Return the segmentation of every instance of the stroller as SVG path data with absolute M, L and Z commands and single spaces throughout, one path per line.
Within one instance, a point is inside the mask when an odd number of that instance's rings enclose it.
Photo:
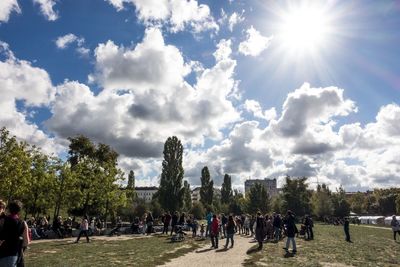
M 185 236 L 186 234 L 183 230 L 183 226 L 178 225 L 177 227 L 176 225 L 176 234 L 175 234 L 171 237 L 171 241 L 174 242 L 180 242 L 185 240 Z

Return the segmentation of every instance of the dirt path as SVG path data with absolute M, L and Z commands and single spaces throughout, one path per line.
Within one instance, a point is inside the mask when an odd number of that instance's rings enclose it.
M 100 240 L 105 241 L 117 241 L 134 239 L 147 238 L 148 238 L 152 236 L 142 235 L 130 235 L 110 236 L 112 237 L 108 236 L 102 235 L 104 236 L 91 236 L 90 239 L 92 241 Z M 32 243 L 38 243 L 57 242 L 71 243 L 76 240 L 76 236 L 72 238 L 56 239 L 47 239 L 33 240 Z M 81 236 L 80 242 L 86 242 L 86 240 L 85 236 Z
M 211 249 L 211 244 L 207 244 L 200 248 L 181 257 L 174 259 L 162 266 L 168 267 L 169 266 L 173 267 L 180 266 L 188 266 L 192 267 L 203 266 L 227 266 L 231 267 L 236 266 L 241 266 L 244 261 L 247 257 L 246 253 L 251 247 L 255 245 L 252 238 L 235 235 L 234 239 L 235 243 L 233 248 L 228 249 L 224 249 L 223 246 L 226 241 L 225 239 L 219 240 L 219 249 Z

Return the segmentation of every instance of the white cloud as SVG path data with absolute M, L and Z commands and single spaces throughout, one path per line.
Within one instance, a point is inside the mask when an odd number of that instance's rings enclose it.
M 80 55 L 84 56 L 88 56 L 91 50 L 85 47 L 84 48 L 85 40 L 83 37 L 79 37 L 71 33 L 70 33 L 63 36 L 59 36 L 56 40 L 55 43 L 58 49 L 65 49 L 67 48 L 74 43 L 77 45 L 76 50 Z
M 17 59 L 13 54 L 6 43 L 0 41 L 0 54 L 3 53 L 7 59 L 0 61 L 0 104 L 1 108 L 0 117 L 0 127 L 6 127 L 11 133 L 19 138 L 44 149 L 43 150 L 49 153 L 58 151 L 60 147 L 40 129 L 34 124 L 29 121 L 25 112 L 17 109 L 16 101 L 23 101 L 23 107 L 26 109 L 48 105 L 52 100 L 55 92 L 50 79 L 48 73 L 42 69 L 32 66 L 30 62 Z
M 21 10 L 18 4 L 17 0 L 4 0 L 0 1 L 0 22 L 6 22 L 9 20 L 10 14 L 14 11 L 18 13 L 21 13 Z
M 50 21 L 54 21 L 58 19 L 58 14 L 53 8 L 56 3 L 56 1 L 54 0 L 33 0 L 34 3 L 40 5 L 40 9 L 42 14 L 46 19 Z
M 254 100 L 250 100 L 246 99 L 244 105 L 244 109 L 245 107 L 246 111 L 253 113 L 253 114 L 256 118 L 260 118 L 269 121 L 276 118 L 277 115 L 274 107 L 268 110 L 263 111 L 261 107 L 260 103 Z
M 119 11 L 123 9 L 125 3 L 135 5 L 137 15 L 139 19 L 149 26 L 153 25 L 158 25 L 163 23 L 169 25 L 169 29 L 173 32 L 178 32 L 184 30 L 185 28 L 189 28 L 196 33 L 208 30 L 218 31 L 219 28 L 210 13 L 210 8 L 204 4 L 200 4 L 195 0 L 106 0 L 111 4 Z
M 244 41 L 239 44 L 239 52 L 247 56 L 252 56 L 254 57 L 259 55 L 269 46 L 271 41 L 273 38 L 273 36 L 267 37 L 262 36 L 259 31 L 258 31 L 252 26 L 246 31 L 247 33 L 247 40 Z
M 243 16 L 244 11 L 243 10 L 242 14 L 238 14 L 237 12 L 234 12 L 229 18 L 228 22 L 230 31 L 232 32 L 233 31 L 233 27 L 237 24 L 243 21 L 244 21 L 244 17 Z
M 98 45 L 95 51 L 95 64 L 96 72 L 91 75 L 91 81 L 100 85 L 103 89 L 98 95 L 94 95 L 88 86 L 75 82 L 66 82 L 58 87 L 58 94 L 52 106 L 53 117 L 45 124 L 61 138 L 81 133 L 97 140 L 110 144 L 126 157 L 160 157 L 163 143 L 168 136 L 176 135 L 187 144 L 194 145 L 202 144 L 205 138 L 217 139 L 223 136 L 221 130 L 241 117 L 228 99 L 236 84 L 233 78 L 236 61 L 231 58 L 231 41 L 222 40 L 218 45 L 215 54 L 216 63 L 213 67 L 205 69 L 192 62 L 185 62 L 181 53 L 175 46 L 166 45 L 159 29 L 151 28 L 146 31 L 143 41 L 132 48 L 119 47 L 111 41 Z M 185 81 L 185 77 L 191 70 L 191 66 L 197 70 L 197 83 L 191 85 Z

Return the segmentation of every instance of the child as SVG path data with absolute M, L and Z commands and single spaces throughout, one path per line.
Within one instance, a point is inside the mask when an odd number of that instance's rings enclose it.
M 200 232 L 201 236 L 201 238 L 204 238 L 205 226 L 204 224 L 201 224 Z

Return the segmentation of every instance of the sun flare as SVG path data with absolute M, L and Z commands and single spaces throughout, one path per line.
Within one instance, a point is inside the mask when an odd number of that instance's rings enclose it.
M 312 52 L 321 48 L 326 42 L 329 36 L 330 27 L 328 17 L 322 8 L 310 6 L 302 6 L 290 9 L 282 15 L 282 20 L 279 29 L 279 36 L 284 47 L 293 52 L 301 53 L 304 52 Z

